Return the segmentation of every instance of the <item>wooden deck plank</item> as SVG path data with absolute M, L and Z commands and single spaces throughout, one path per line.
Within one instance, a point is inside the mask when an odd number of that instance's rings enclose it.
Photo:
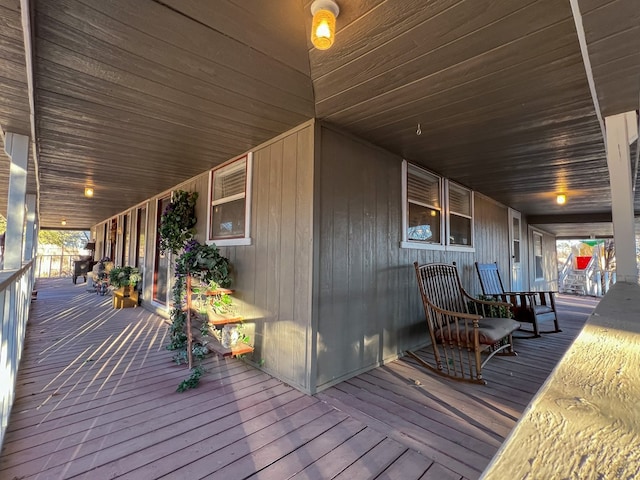
M 347 419 L 333 427 L 319 437 L 317 437 L 256 473 L 247 477 L 249 479 L 262 479 L 266 480 L 278 478 L 278 479 L 289 478 L 302 471 L 317 460 L 333 450 L 366 428 L 363 424 L 348 417 Z
M 435 462 L 419 480 L 459 480 L 463 477 L 455 473 L 436 463 Z
M 434 463 L 416 452 L 408 450 L 400 457 L 381 474 L 375 480 L 403 480 L 406 478 L 420 478 L 429 468 Z
M 155 462 L 151 471 L 153 478 L 174 478 L 178 475 L 182 478 L 204 478 L 246 456 L 250 458 L 253 453 L 266 445 L 294 432 L 310 424 L 310 428 L 319 433 L 323 433 L 329 419 L 322 418 L 333 412 L 331 408 L 317 402 L 304 410 L 253 432 L 247 429 L 253 428 L 253 423 L 244 424 L 241 437 L 232 443 L 228 443 L 226 439 L 221 439 L 225 442 L 211 446 L 207 445 L 207 456 L 197 452 L 195 456 L 186 458 L 192 460 L 187 464 L 183 464 L 184 460 L 183 455 L 175 458 L 173 463 L 162 477 L 155 476 L 159 462 Z M 229 468 L 222 477 L 229 478 Z M 176 469 L 176 465 L 182 465 L 180 469 Z M 240 467 L 244 468 L 246 464 L 242 463 Z
M 395 419 L 392 413 L 368 403 L 338 389 L 332 388 L 330 392 L 324 392 L 319 395 L 329 403 L 336 405 L 342 410 L 382 433 L 384 433 L 390 438 L 421 453 L 427 457 L 450 468 L 455 471 L 463 472 L 471 478 L 477 477 L 480 472 L 467 464 L 477 462 L 483 464 L 489 462 L 485 458 L 463 448 L 456 449 L 452 442 L 446 442 L 458 454 L 467 461 L 461 461 L 459 457 L 454 458 L 449 452 L 443 452 L 440 446 L 441 437 L 434 435 L 432 431 L 425 435 L 425 431 L 399 418 Z
M 342 444 L 341 448 L 337 448 L 319 458 L 313 463 L 301 471 L 291 477 L 292 480 L 306 480 L 331 479 L 352 464 L 363 455 L 385 439 L 385 436 L 370 428 L 366 427 Z
M 408 449 L 402 445 L 390 439 L 385 439 L 348 467 L 335 477 L 336 480 L 351 480 L 355 478 L 375 478 L 391 464 L 404 454 Z
M 208 475 L 204 478 L 248 478 L 255 472 L 259 472 L 285 458 L 289 460 L 298 459 L 297 451 L 302 447 L 312 441 L 328 435 L 348 418 L 335 415 L 325 415 L 302 426 L 289 434 L 283 436 L 259 449 L 252 451 L 250 455 L 246 455 L 233 463 L 226 466 L 212 475 Z M 295 461 L 288 461 L 286 466 L 281 461 L 281 469 L 286 471 L 290 469 L 296 474 L 297 465 Z M 287 478 L 279 476 L 270 477 L 267 473 L 262 478 Z
M 499 447 L 499 443 L 495 441 L 493 446 L 470 435 L 466 435 L 444 423 L 434 421 L 411 408 L 407 408 L 407 402 L 398 402 L 393 399 L 389 399 L 387 395 L 382 395 L 352 386 L 349 382 L 344 382 L 336 387 L 346 393 L 364 402 L 368 405 L 378 408 L 382 411 L 388 412 L 388 418 L 408 429 L 422 429 L 433 433 L 433 443 L 446 451 L 449 444 L 465 446 L 470 454 L 474 453 L 488 458 L 492 457 L 496 447 Z M 379 414 L 378 419 L 383 418 Z
M 39 299 L 34 302 L 27 330 L 26 346 L 18 376 L 16 400 L 0 458 L 0 478 L 125 478 L 292 478 L 303 479 L 358 478 L 475 480 L 508 433 L 534 394 L 577 334 L 595 304 L 593 299 L 559 297 L 562 333 L 544 335 L 539 339 L 516 340 L 517 357 L 493 358 L 484 369 L 488 386 L 457 384 L 418 367 L 414 360 L 406 357 L 343 382 L 313 397 L 304 394 L 237 359 L 210 357 L 203 362 L 208 371 L 197 389 L 183 394 L 175 393 L 176 385 L 189 374 L 185 367 L 174 364 L 165 346 L 168 342 L 166 321 L 143 309 L 112 310 L 110 298 L 87 293 L 85 285 L 72 285 L 70 279 L 39 281 Z
M 148 411 L 154 415 L 142 421 L 137 416 L 124 422 L 111 420 L 101 428 L 93 428 L 89 431 L 82 432 L 81 437 L 78 442 L 79 435 L 68 431 L 64 438 L 55 445 L 55 454 L 32 459 L 20 467 L 21 473 L 34 474 L 42 470 L 53 479 L 60 473 L 51 467 L 63 466 L 73 460 L 74 466 L 66 470 L 67 475 L 73 473 L 78 466 L 89 461 L 95 467 L 116 460 L 120 460 L 124 452 L 138 452 L 152 445 L 156 445 L 165 441 L 174 441 L 176 437 L 189 433 L 204 424 L 209 424 L 216 428 L 222 428 L 218 423 L 225 415 L 233 420 L 232 427 L 245 417 L 239 415 L 239 403 L 233 400 L 220 406 L 215 398 L 195 405 L 185 406 L 182 410 L 179 405 L 171 406 L 172 411 L 180 411 L 184 418 L 178 424 L 169 412 L 151 407 Z M 288 403 L 292 390 L 277 384 L 273 389 L 263 391 L 262 395 L 253 395 L 247 398 L 247 403 L 254 401 L 266 406 L 281 401 Z M 294 391 L 293 396 L 298 399 L 302 394 Z M 255 412 L 245 413 L 248 417 Z
M 153 478 L 160 473 L 158 468 L 149 466 L 154 462 L 162 461 L 167 455 L 172 455 L 173 468 L 188 459 L 191 452 L 198 454 L 203 449 L 214 448 L 214 445 L 225 446 L 241 439 L 253 429 L 264 428 L 283 418 L 307 408 L 312 403 L 298 392 L 289 391 L 280 399 L 273 399 L 278 402 L 261 402 L 240 412 L 221 411 L 219 417 L 212 419 L 199 417 L 187 418 L 183 422 L 187 428 L 174 429 L 170 424 L 164 432 L 152 431 L 145 434 L 138 434 L 138 438 L 133 438 L 125 444 L 114 445 L 110 456 L 100 454 L 104 463 L 90 471 L 94 478 Z M 251 422 L 251 428 L 247 429 L 242 427 L 242 422 Z M 203 410 L 203 416 L 210 414 L 212 410 Z M 174 457 L 173 452 L 179 452 Z

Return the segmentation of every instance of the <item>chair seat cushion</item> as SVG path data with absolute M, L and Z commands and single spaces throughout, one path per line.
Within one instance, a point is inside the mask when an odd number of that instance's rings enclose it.
M 553 310 L 550 306 L 546 305 L 534 305 L 533 309 L 536 315 L 540 315 L 553 312 Z
M 479 343 L 485 345 L 492 345 L 521 327 L 520 323 L 508 318 L 484 318 L 479 321 Z M 465 342 L 470 345 L 473 345 L 473 329 L 471 321 L 469 321 L 469 332 L 465 332 L 464 324 L 460 324 L 461 328 L 459 333 L 456 333 L 453 323 L 449 328 L 442 328 L 436 331 L 436 338 L 440 341 L 460 341 Z

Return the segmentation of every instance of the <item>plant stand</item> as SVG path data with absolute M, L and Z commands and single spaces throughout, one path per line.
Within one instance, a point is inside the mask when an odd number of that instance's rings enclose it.
M 124 289 L 113 290 L 113 308 L 117 309 L 135 307 L 137 307 L 139 299 L 138 297 L 138 293 L 134 288 L 125 294 Z

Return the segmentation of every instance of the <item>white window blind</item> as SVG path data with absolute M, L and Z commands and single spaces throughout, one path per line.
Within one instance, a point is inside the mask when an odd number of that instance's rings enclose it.
M 440 209 L 440 181 L 438 177 L 410 164 L 408 165 L 407 186 L 407 195 L 409 201 L 416 202 L 426 206 L 430 206 Z
M 469 190 L 462 188 L 450 183 L 449 186 L 449 208 L 451 213 L 471 217 L 471 193 Z
M 213 201 L 219 200 L 241 194 L 244 194 L 246 185 L 246 160 L 233 164 L 228 168 L 224 168 L 214 172 L 214 176 Z

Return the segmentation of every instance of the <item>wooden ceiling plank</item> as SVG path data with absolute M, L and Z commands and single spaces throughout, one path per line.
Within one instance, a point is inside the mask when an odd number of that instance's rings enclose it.
M 220 122 L 222 128 L 245 128 L 260 123 L 259 131 L 279 132 L 290 128 L 292 120 L 297 119 L 301 124 L 306 118 L 288 115 L 286 124 L 284 114 L 278 119 L 273 119 L 274 115 L 264 114 L 260 107 L 249 113 L 232 109 L 209 100 L 177 95 L 179 99 L 184 97 L 185 102 L 167 101 L 158 101 L 158 97 L 152 96 L 146 93 L 124 87 L 116 88 L 108 82 L 46 61 L 40 61 L 39 70 L 42 74 L 39 83 L 39 91 L 44 95 L 50 92 L 121 110 L 137 112 L 148 110 L 147 115 L 151 117 L 157 116 L 168 121 L 182 117 L 190 118 L 189 123 L 199 123 L 197 119 L 207 119 L 209 123 Z
M 336 40 L 328 56 L 322 51 L 314 49 L 309 52 L 309 56 L 312 66 L 311 75 L 314 80 L 334 71 L 358 58 L 362 55 L 386 43 L 402 32 L 421 24 L 428 19 L 436 16 L 462 2 L 462 0 L 443 0 L 436 2 L 425 2 L 421 0 L 404 0 L 400 1 L 385 1 L 372 10 L 363 13 L 361 17 L 336 32 Z M 468 8 L 474 8 L 478 14 L 484 8 L 478 1 Z M 514 0 L 518 1 L 533 1 L 531 0 Z
M 589 52 L 594 71 L 605 68 L 610 62 L 627 61 L 629 65 L 633 66 L 637 65 L 637 61 L 636 57 L 640 51 L 640 24 L 634 29 L 629 31 L 621 32 L 615 35 L 609 36 L 597 42 L 589 43 Z
M 153 147 L 141 146 L 140 142 L 136 142 L 131 139 L 124 138 L 121 147 L 140 158 L 153 159 L 155 164 L 164 160 L 174 162 L 180 151 L 189 153 L 190 164 L 195 165 L 202 164 L 202 170 L 216 165 L 216 158 L 220 164 L 227 159 L 228 151 L 214 151 L 191 144 L 166 141 L 164 150 L 158 150 L 158 145 L 154 143 Z M 107 150 L 115 155 L 119 152 L 118 145 L 112 137 L 101 141 L 105 137 L 109 136 L 105 134 L 101 136 L 95 133 L 88 137 L 84 135 L 78 135 L 78 128 L 68 129 L 74 132 L 72 133 L 59 128 L 54 134 L 48 130 L 42 130 L 52 142 L 63 142 L 67 132 L 68 145 L 100 145 L 94 151 L 102 151 Z M 55 158 L 50 153 L 43 164 L 43 168 Z M 84 159 L 88 168 L 90 168 L 89 157 Z M 51 152 L 47 148 L 44 152 Z
M 638 3 L 634 0 L 633 2 L 623 1 L 617 1 L 609 3 L 589 12 L 582 12 L 583 22 L 585 30 L 585 34 L 588 41 L 590 50 L 592 45 L 611 36 L 623 32 L 636 30 L 640 24 L 640 8 L 638 8 Z
M 50 8 L 48 2 L 40 0 L 37 8 L 61 22 L 70 22 L 74 19 L 80 21 L 73 24 L 85 24 L 86 35 L 113 34 L 111 38 L 112 44 L 126 51 L 133 48 L 142 48 L 150 42 L 155 47 L 144 51 L 153 57 L 169 57 L 178 58 L 182 55 L 194 55 L 196 65 L 211 61 L 221 68 L 230 67 L 241 77 L 251 78 L 305 100 L 311 100 L 312 96 L 311 86 L 308 76 L 263 54 L 223 34 L 190 19 L 159 3 L 153 2 L 132 2 L 128 0 L 85 0 L 81 3 L 71 0 L 59 0 Z M 102 25 L 101 32 L 95 30 L 95 25 Z M 133 35 L 133 45 L 131 36 L 134 31 L 139 32 Z M 183 32 L 190 32 L 186 36 Z
M 8 5 L 0 4 L 0 30 L 4 35 L 18 39 L 18 38 L 22 38 L 21 15 L 19 7 L 19 2 L 14 2 L 18 5 L 18 9 L 10 8 Z
M 187 75 L 180 70 L 173 69 L 128 52 L 118 51 L 99 41 L 89 41 L 77 31 L 69 28 L 61 28 L 51 20 L 38 28 L 37 51 L 38 57 L 66 66 L 129 88 L 137 88 L 142 84 L 144 89 L 150 89 L 154 92 L 170 92 L 175 96 L 211 99 L 229 107 L 235 106 L 245 110 L 253 105 L 265 110 L 276 109 L 275 114 L 285 110 L 308 118 L 308 114 L 313 112 L 313 103 L 288 94 L 282 90 L 269 88 L 258 81 L 240 76 L 235 76 L 233 72 L 218 68 L 223 74 L 207 75 L 207 71 L 214 72 L 203 64 L 192 65 L 191 69 L 199 69 L 201 78 Z M 171 98 L 165 93 L 164 98 Z
M 491 122 L 510 117 L 514 119 L 532 112 L 540 115 L 541 120 L 546 116 L 545 112 L 553 108 L 555 103 L 563 101 L 568 91 L 578 91 L 583 90 L 584 79 L 574 80 L 575 76 L 562 74 L 566 70 L 559 70 L 557 75 L 546 77 L 544 83 L 540 82 L 528 90 L 524 90 L 521 85 L 508 83 L 500 90 L 461 101 L 451 96 L 444 97 L 451 102 L 431 110 L 429 99 L 414 98 L 424 93 L 418 85 L 407 88 L 404 97 L 412 102 L 404 105 L 404 110 L 397 105 L 399 98 L 386 100 L 384 105 L 376 106 L 381 113 L 376 116 L 377 124 L 366 118 L 367 112 L 363 112 L 361 117 L 346 117 L 336 116 L 335 121 L 348 125 L 356 121 L 372 134 L 379 134 L 381 139 L 386 136 L 385 130 L 392 131 L 395 126 L 406 129 L 419 123 L 427 125 L 431 123 L 440 124 L 442 128 L 453 127 L 456 131 L 463 123 L 481 125 L 485 124 L 487 128 L 491 128 Z M 547 93 L 548 85 L 553 85 L 554 95 Z M 588 102 L 588 97 L 583 101 Z
M 348 121 L 349 115 L 360 120 L 373 115 L 380 116 L 388 122 L 393 123 L 391 116 L 396 112 L 407 109 L 411 104 L 434 106 L 434 110 L 440 107 L 455 104 L 466 104 L 472 99 L 479 99 L 481 104 L 486 95 L 503 95 L 513 103 L 519 103 L 520 97 L 530 96 L 530 89 L 541 89 L 545 86 L 551 86 L 551 93 L 565 95 L 569 93 L 556 87 L 555 83 L 558 79 L 564 82 L 581 81 L 587 86 L 580 66 L 581 60 L 579 55 L 553 55 L 536 59 L 536 61 L 500 73 L 468 78 L 465 74 L 469 70 L 463 66 L 447 70 L 379 96 L 361 104 L 337 110 L 325 118 L 332 120 Z M 406 112 L 393 118 L 407 117 Z M 545 92 L 542 98 L 548 97 L 549 93 Z M 489 57 L 486 61 L 491 62 L 493 58 Z
M 108 125 L 112 128 L 123 126 L 124 128 L 135 129 L 141 136 L 150 133 L 153 137 L 153 129 L 157 132 L 164 132 L 175 131 L 176 129 L 189 128 L 194 134 L 193 138 L 199 138 L 196 134 L 200 131 L 200 136 L 204 136 L 201 141 L 206 141 L 206 136 L 214 131 L 201 123 L 197 128 L 190 125 L 182 125 L 160 119 L 149 118 L 137 113 L 124 112 L 108 107 L 97 108 L 94 104 L 78 99 L 69 99 L 51 92 L 41 100 L 39 108 L 40 116 L 45 120 L 55 122 L 58 116 L 69 115 L 71 119 L 79 114 L 83 114 L 83 121 L 89 121 L 94 118 L 104 126 Z M 263 141 L 274 135 L 276 132 L 241 132 L 235 130 L 221 129 L 215 131 L 218 143 L 224 145 L 224 140 L 237 141 L 242 138 L 245 142 Z
M 379 48 L 371 50 L 344 67 L 313 81 L 317 104 L 322 105 L 325 101 L 344 102 L 348 97 L 351 104 L 366 99 L 367 92 L 372 96 L 380 93 L 460 65 L 470 65 L 465 71 L 464 78 L 483 75 L 490 69 L 496 73 L 514 63 L 525 63 L 528 58 L 535 58 L 561 46 L 574 42 L 575 35 L 568 20 L 558 21 L 558 13 L 544 4 L 535 4 L 530 8 L 524 8 L 515 2 L 496 2 L 479 15 L 462 4 L 394 39 Z M 554 38 L 554 44 L 550 47 L 543 39 Z M 334 110 L 329 105 L 326 110 Z M 485 61 L 488 56 L 491 60 Z
M 155 105 L 146 102 L 142 103 L 135 103 L 133 97 L 130 103 L 112 97 L 110 102 L 106 101 L 97 95 L 80 95 L 76 88 L 69 87 L 65 88 L 63 84 L 56 84 L 50 78 L 41 82 L 41 87 L 38 91 L 44 105 L 51 101 L 51 106 L 58 105 L 61 111 L 66 111 L 72 108 L 79 108 L 89 116 L 99 116 L 114 123 L 136 123 L 141 126 L 151 122 L 162 122 L 166 127 L 171 129 L 189 127 L 207 134 L 214 130 L 221 136 L 232 136 L 245 135 L 249 138 L 262 140 L 278 134 L 293 126 L 278 126 L 265 122 L 261 122 L 259 117 L 255 117 L 242 122 L 211 116 L 186 107 L 181 108 L 162 103 Z M 253 126 L 259 124 L 260 128 Z
M 275 8 L 272 2 L 243 2 L 236 4 L 227 0 L 218 0 L 214 3 L 203 2 L 199 0 L 162 0 L 165 4 L 193 19 L 266 55 L 275 59 L 309 77 L 309 66 L 304 21 L 311 20 L 311 16 L 303 18 L 302 6 L 299 0 L 279 0 L 279 5 Z M 283 10 L 289 13 L 282 16 Z M 282 6 L 286 1 L 288 6 Z

